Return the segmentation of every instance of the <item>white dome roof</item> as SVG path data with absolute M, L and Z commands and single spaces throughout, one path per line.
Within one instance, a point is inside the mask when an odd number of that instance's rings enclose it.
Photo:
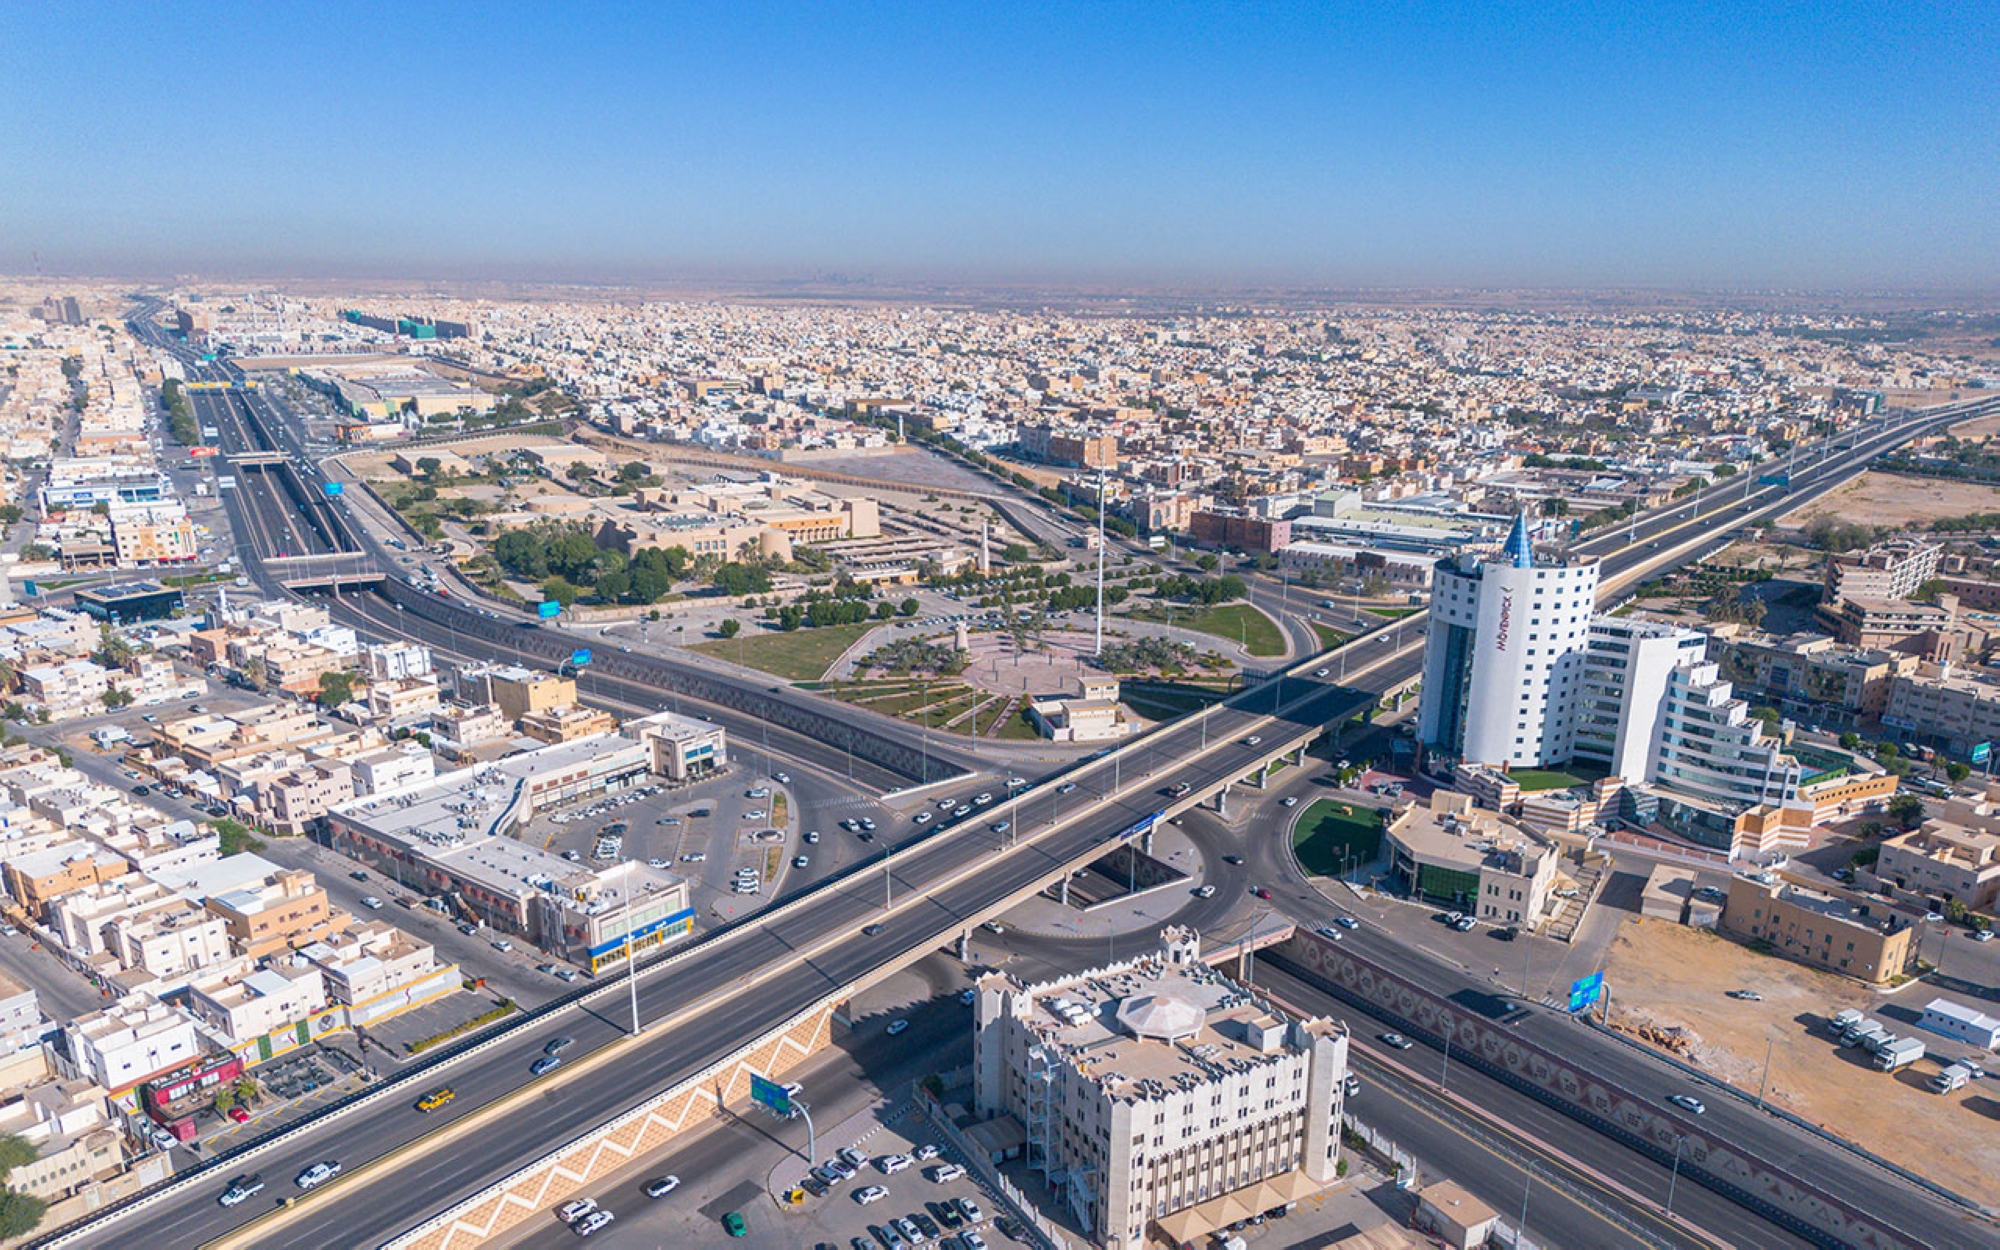
M 1136 1036 L 1170 1040 L 1190 1036 L 1199 1031 L 1205 1019 L 1205 1012 L 1199 1005 L 1179 996 L 1161 993 L 1128 996 L 1120 1005 L 1116 1016 L 1122 1026 Z

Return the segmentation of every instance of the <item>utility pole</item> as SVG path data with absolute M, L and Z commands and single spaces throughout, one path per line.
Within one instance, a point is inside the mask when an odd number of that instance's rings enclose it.
M 1101 469 L 1099 475 L 1097 572 L 1096 581 L 1096 631 L 1094 655 L 1101 658 L 1103 640 L 1104 618 L 1105 536 L 1104 518 L 1108 477 Z

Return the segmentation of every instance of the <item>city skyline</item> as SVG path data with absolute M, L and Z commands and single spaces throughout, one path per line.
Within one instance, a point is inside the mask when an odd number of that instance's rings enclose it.
M 1322 285 L 1990 290 L 2000 279 L 2000 230 L 1992 219 L 1993 89 L 1975 67 L 1993 24 L 1967 12 L 1816 12 L 1808 30 L 1775 15 L 1276 11 L 1251 18 L 1209 9 L 964 16 L 875 9 L 807 18 L 780 5 L 707 18 L 600 9 L 556 21 L 528 7 L 502 8 L 476 24 L 428 11 L 376 28 L 339 13 L 238 22 L 228 9 L 7 13 L 0 34 L 22 54 L 0 97 L 20 123 L 0 138 L 2 269 L 23 273 L 609 282 L 762 282 L 847 276 L 882 282 L 1064 283 L 1228 289 Z

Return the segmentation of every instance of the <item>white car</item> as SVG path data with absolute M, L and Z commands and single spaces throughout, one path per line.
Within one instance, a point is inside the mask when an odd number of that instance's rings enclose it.
M 1196 888 L 1193 892 L 1195 897 L 1205 899 L 1213 897 L 1216 892 L 1216 886 L 1206 884 Z
M 871 1185 L 856 1191 L 853 1196 L 856 1202 L 865 1205 L 874 1203 L 888 1196 L 888 1192 L 884 1187 Z
M 742 813 L 740 818 L 745 821 L 760 821 L 767 818 L 768 812 L 764 809 L 752 809 Z
M 915 1159 L 921 1161 L 927 1161 L 938 1158 L 941 1153 L 940 1147 L 932 1143 L 923 1143 L 916 1147 L 913 1153 Z
M 615 1218 L 614 1213 L 608 1210 L 597 1210 L 575 1224 L 573 1229 L 581 1236 L 590 1236 L 612 1222 Z
M 1299 801 L 1296 796 L 1287 796 L 1282 801 L 1282 806 L 1289 808 L 1296 807 Z
M 582 1198 L 568 1202 L 558 1209 L 557 1214 L 559 1219 L 566 1224 L 571 1224 L 595 1211 L 597 1207 L 596 1200 L 589 1198 Z
M 896 1036 L 908 1029 L 910 1022 L 906 1019 L 898 1019 L 891 1022 L 887 1027 L 886 1032 L 888 1036 Z
M 377 897 L 373 896 L 364 896 L 360 901 L 363 906 L 373 910 L 380 910 L 384 905 L 383 901 Z
M 883 1156 L 876 1161 L 878 1169 L 885 1175 L 891 1175 L 907 1169 L 912 1165 L 912 1160 L 906 1155 L 898 1153 Z
M 966 1174 L 963 1167 L 954 1163 L 944 1163 L 929 1169 L 925 1174 L 933 1183 L 943 1184 L 951 1182 L 961 1178 Z
M 301 1190 L 310 1190 L 338 1176 L 341 1171 L 341 1164 L 335 1160 L 327 1160 L 312 1165 L 301 1172 L 295 1178 L 295 1183 Z
M 919 811 L 913 818 L 913 822 L 919 825 L 930 823 L 934 818 L 932 812 L 927 811 Z

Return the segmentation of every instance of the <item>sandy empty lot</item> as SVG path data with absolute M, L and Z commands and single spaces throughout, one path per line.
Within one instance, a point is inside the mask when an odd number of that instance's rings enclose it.
M 1770 1101 L 1988 1206 L 2000 1202 L 2000 1076 L 1972 1082 L 1952 1095 L 1937 1096 L 1925 1086 L 1941 1065 L 1927 1059 L 1892 1075 L 1875 1071 L 1861 1050 L 1840 1048 L 1826 1033 L 1823 1021 L 1840 1008 L 1857 1007 L 1884 1020 L 1897 1035 L 1930 1036 L 1882 1013 L 1886 1006 L 1920 1012 L 1933 993 L 1921 983 L 1885 999 L 1846 979 L 1811 970 L 1777 957 L 1757 954 L 1726 938 L 1661 921 L 1627 917 L 1611 945 L 1606 972 L 1613 1023 L 1630 1031 L 1685 1029 L 1684 1059 L 1745 1090 L 1756 1091 L 1770 1050 Z M 1736 987 L 1762 993 L 1763 1002 L 1740 1002 L 1724 995 Z
M 1851 482 L 1780 518 L 1779 525 L 1800 528 L 1823 515 L 1887 526 L 1927 525 L 1933 519 L 2000 510 L 2000 488 L 1979 484 L 1868 472 Z

